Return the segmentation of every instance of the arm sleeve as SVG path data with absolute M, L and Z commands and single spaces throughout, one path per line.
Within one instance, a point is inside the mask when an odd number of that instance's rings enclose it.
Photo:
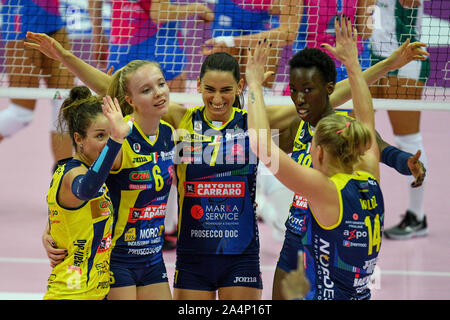
M 382 150 L 381 157 L 381 162 L 388 166 L 393 168 L 400 173 L 404 175 L 412 175 L 408 166 L 408 159 L 414 155 L 407 152 L 402 151 L 394 146 L 388 146 Z
M 72 183 L 72 191 L 75 196 L 81 200 L 87 201 L 95 197 L 100 188 L 106 180 L 116 157 L 121 148 L 122 144 L 116 142 L 110 138 L 96 161 L 91 165 L 86 174 L 75 177 Z

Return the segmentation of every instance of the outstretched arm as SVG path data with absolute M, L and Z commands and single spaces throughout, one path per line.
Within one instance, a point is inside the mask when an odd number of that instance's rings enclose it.
M 63 48 L 59 42 L 45 34 L 39 33 L 27 32 L 27 39 L 28 41 L 24 42 L 24 46 L 30 48 L 38 50 L 45 55 L 54 60 L 61 62 L 66 67 L 84 83 L 91 89 L 100 95 L 105 95 L 110 84 L 111 80 L 111 76 L 99 70 L 85 62 L 81 59 L 77 57 L 71 52 Z
M 250 144 L 253 151 L 258 157 L 279 180 L 287 187 L 293 191 L 303 195 L 309 200 L 309 205 L 314 208 L 315 214 L 320 223 L 326 226 L 334 225 L 338 220 L 339 204 L 338 194 L 336 191 L 336 187 L 326 175 L 319 170 L 308 167 L 302 166 L 295 162 L 272 141 L 266 111 L 262 90 L 262 85 L 264 78 L 264 69 L 266 65 L 269 46 L 267 42 L 257 45 L 253 55 L 249 51 L 246 72 L 246 79 L 249 87 L 248 110 L 248 121 Z
M 76 56 L 71 52 L 63 48 L 61 44 L 46 34 L 40 33 L 27 32 L 27 37 L 28 41 L 24 43 L 25 46 L 34 49 L 38 50 L 45 55 L 52 59 L 60 62 L 82 81 L 86 86 L 101 96 L 105 96 L 112 81 L 111 68 L 106 74 Z M 176 128 L 182 117 L 186 109 L 182 106 L 176 103 L 171 102 L 169 106 L 169 111 L 163 118 L 163 120 L 167 121 Z
M 341 16 L 340 21 L 336 17 L 335 21 L 336 43 L 336 47 L 332 47 L 326 43 L 321 45 L 329 51 L 344 64 L 347 70 L 348 76 L 354 107 L 355 118 L 367 126 L 371 134 L 371 145 L 364 156 L 359 166 L 359 168 L 369 172 L 378 180 L 379 178 L 379 153 L 378 146 L 376 142 L 375 124 L 375 120 L 372 99 L 370 91 L 362 73 L 361 67 L 358 60 L 358 53 L 356 45 L 357 41 L 357 33 L 356 29 L 352 27 L 350 20 Z
M 418 150 L 414 155 L 410 153 L 402 151 L 396 147 L 391 145 L 384 141 L 377 132 L 377 143 L 381 154 L 380 159 L 381 162 L 394 169 L 398 172 L 404 175 L 413 175 L 415 179 L 411 184 L 412 188 L 421 186 L 425 178 L 426 174 L 426 169 L 423 164 L 419 159 L 422 151 Z
M 386 59 L 381 61 L 364 71 L 363 75 L 365 82 L 369 85 L 381 78 L 389 72 L 400 68 L 412 61 L 419 60 L 426 60 L 429 53 L 422 49 L 422 47 L 426 47 L 426 43 L 418 42 L 410 43 L 410 39 L 408 39 Z M 334 91 L 330 96 L 330 103 L 335 108 L 341 105 L 352 98 L 351 90 L 349 80 L 348 78 L 337 83 Z

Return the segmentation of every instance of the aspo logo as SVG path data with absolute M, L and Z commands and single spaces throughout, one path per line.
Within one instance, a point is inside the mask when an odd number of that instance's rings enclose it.
M 346 239 L 348 240 L 363 238 L 366 238 L 368 235 L 366 231 L 360 231 L 356 229 L 352 230 L 344 230 L 343 235 L 348 238 Z

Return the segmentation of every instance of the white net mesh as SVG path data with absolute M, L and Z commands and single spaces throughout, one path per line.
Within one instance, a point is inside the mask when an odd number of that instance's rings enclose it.
M 158 7 L 149 0 L 133 1 L 92 1 L 98 7 L 89 9 L 89 0 L 2 0 L 2 21 L 0 49 L 0 96 L 12 98 L 52 98 L 64 96 L 74 83 L 66 69 L 24 49 L 22 43 L 26 31 L 45 32 L 57 37 L 62 26 L 66 28 L 70 45 L 73 52 L 85 61 L 106 71 L 108 66 L 114 66 L 115 71 L 132 59 L 157 60 L 163 68 L 170 83 L 173 101 L 200 105 L 201 99 L 196 92 L 196 80 L 206 53 L 212 50 L 225 50 L 233 54 L 244 66 L 247 48 L 253 46 L 260 33 L 264 33 L 273 43 L 273 54 L 268 67 L 277 72 L 265 91 L 267 104 L 292 104 L 288 94 L 288 62 L 294 53 L 306 47 L 317 47 L 323 42 L 334 44 L 332 22 L 336 15 L 343 14 L 350 17 L 355 24 L 361 37 L 359 48 L 362 67 L 368 68 L 374 60 L 388 55 L 407 37 L 424 42 L 430 55 L 428 73 L 424 64 L 419 64 L 398 72 L 394 76 L 421 79 L 425 87 L 417 89 L 417 83 L 410 82 L 395 86 L 385 81 L 378 83 L 380 99 L 374 101 L 375 108 L 403 110 L 449 110 L 450 86 L 450 0 L 416 1 L 420 6 L 412 8 L 401 8 L 395 0 L 381 0 L 374 6 L 363 7 L 368 2 L 361 0 L 303 0 L 303 6 L 296 0 L 187 0 L 161 1 Z M 345 78 L 345 69 L 337 62 L 338 80 Z

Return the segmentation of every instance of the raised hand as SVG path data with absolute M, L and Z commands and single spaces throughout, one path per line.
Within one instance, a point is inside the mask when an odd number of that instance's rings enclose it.
M 408 159 L 408 166 L 411 172 L 415 179 L 416 180 L 411 183 L 412 188 L 421 186 L 425 178 L 426 174 L 426 169 L 423 164 L 419 159 L 421 154 L 421 150 L 418 150 L 415 155 L 414 155 Z
M 61 61 L 64 55 L 67 51 L 60 43 L 46 34 L 42 33 L 27 32 L 26 36 L 28 41 L 25 41 L 24 44 L 25 47 L 34 49 L 38 50 L 45 55 L 54 60 Z
M 207 6 L 203 4 L 199 3 L 197 3 L 197 10 L 198 14 L 197 15 L 199 18 L 207 23 L 210 23 L 214 21 L 214 16 L 215 18 L 214 12 Z
M 351 20 L 342 16 L 338 19 L 336 16 L 335 22 L 336 46 L 334 47 L 326 43 L 321 44 L 321 47 L 327 50 L 331 53 L 340 61 L 347 66 L 349 63 L 358 62 L 357 36 L 358 37 L 356 28 L 352 27 Z
M 248 85 L 262 85 L 266 81 L 269 76 L 273 75 L 273 72 L 265 72 L 266 67 L 268 58 L 270 51 L 271 45 L 265 38 L 264 41 L 259 41 L 252 54 L 251 50 L 248 50 L 247 63 L 245 74 L 246 76 L 246 81 Z
M 116 141 L 122 143 L 128 134 L 130 130 L 130 126 L 125 122 L 123 117 L 119 102 L 118 102 L 117 98 L 112 99 L 110 96 L 105 96 L 103 99 L 102 109 L 105 116 L 108 120 L 110 124 L 111 134 L 111 138 Z
M 421 48 L 428 46 L 424 43 L 420 42 L 416 42 L 410 43 L 410 39 L 407 39 L 402 45 L 391 54 L 387 59 L 389 63 L 390 70 L 395 70 L 400 68 L 412 61 L 419 60 L 426 60 L 430 54 Z

